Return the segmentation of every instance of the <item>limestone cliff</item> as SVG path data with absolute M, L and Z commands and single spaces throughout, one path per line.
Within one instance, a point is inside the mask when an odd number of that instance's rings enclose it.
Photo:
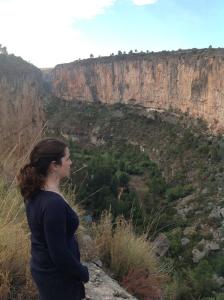
M 13 55 L 0 55 L 0 145 L 1 155 L 7 149 L 12 149 L 15 145 L 20 154 L 24 146 L 27 150 L 31 142 L 40 131 L 42 126 L 43 114 L 42 104 L 43 96 L 43 84 L 41 71 L 32 65 Z
M 175 109 L 185 112 L 194 117 L 199 117 L 206 120 L 213 131 L 224 131 L 224 49 L 192 49 L 188 50 L 173 51 L 169 52 L 165 51 L 156 53 L 144 53 L 114 56 L 76 61 L 68 64 L 63 64 L 56 66 L 48 76 L 52 84 L 52 91 L 56 96 L 67 100 L 98 101 L 110 104 L 117 102 L 139 104 L 147 108 L 160 109 Z

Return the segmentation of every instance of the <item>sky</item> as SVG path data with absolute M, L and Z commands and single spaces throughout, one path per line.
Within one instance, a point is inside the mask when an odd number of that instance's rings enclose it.
M 80 58 L 88 58 L 92 53 L 94 57 L 107 56 L 112 53 L 116 54 L 119 50 L 129 52 L 130 50 L 149 51 L 173 50 L 194 48 L 219 47 L 224 47 L 224 0 L 218 0 L 0 0 L 0 44 L 7 47 L 8 51 L 41 68 L 53 67 L 57 64 L 71 62 Z

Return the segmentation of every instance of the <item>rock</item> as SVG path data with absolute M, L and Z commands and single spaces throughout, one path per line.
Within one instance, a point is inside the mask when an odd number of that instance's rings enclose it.
M 215 206 L 211 212 L 208 217 L 211 218 L 217 219 L 219 220 L 223 218 L 224 218 L 224 208 L 222 208 L 219 206 Z
M 208 252 L 211 251 L 219 250 L 220 248 L 219 244 L 214 241 L 208 241 L 204 239 L 203 239 L 197 244 L 200 246 L 204 247 L 204 250 L 205 248 Z
M 217 274 L 215 274 L 214 273 L 213 278 L 217 284 L 218 284 L 219 288 L 223 286 L 224 286 L 224 277 L 219 276 L 221 277 L 217 276 Z
M 187 236 L 191 236 L 195 234 L 196 230 L 196 226 L 188 226 L 190 227 L 186 227 L 183 232 L 184 235 Z
M 91 59 L 80 60 L 70 63 L 57 65 L 51 72 L 50 78 L 53 95 L 66 100 L 77 101 L 99 102 L 112 104 L 120 102 L 126 104 L 135 103 L 150 109 L 163 110 L 171 108 L 182 111 L 183 113 L 188 112 L 191 117 L 194 117 L 194 124 L 198 126 L 198 117 L 206 120 L 211 131 L 216 132 L 223 131 L 223 127 L 224 115 L 223 117 L 224 102 L 220 100 L 223 96 L 224 85 L 223 72 L 224 68 L 223 53 L 222 49 L 202 50 L 198 49 L 197 51 L 188 50 L 163 53 L 141 53 L 124 57 L 122 56 L 114 56 Z M 178 118 L 174 116 L 168 119 L 168 121 L 176 124 Z M 148 118 L 154 118 L 154 114 L 148 112 Z M 178 98 L 182 95 L 182 101 Z
M 13 149 L 13 156 L 17 158 L 17 150 L 20 158 L 23 156 L 23 148 L 27 149 L 28 143 L 32 144 L 42 131 L 44 122 L 43 100 L 46 100 L 41 71 L 32 65 L 18 57 L 10 55 L 0 55 L 0 134 L 1 138 L 0 149 L 0 154 Z M 15 173 L 15 165 L 12 172 Z M 9 172 L 8 167 L 7 168 L 7 172 Z
M 121 300 L 126 299 L 133 300 L 137 300 L 134 296 L 130 295 L 126 290 L 119 285 L 117 281 L 116 281 L 110 277 L 100 268 L 93 263 L 91 261 L 90 263 L 86 263 L 84 264 L 88 266 L 90 276 L 90 280 L 89 282 L 85 284 L 86 295 L 86 299 L 93 300 Z
M 104 145 L 106 143 L 104 139 L 96 135 L 92 135 L 94 134 L 90 135 L 90 142 L 95 145 L 97 146 Z
M 222 217 L 223 219 L 224 217 L 224 208 L 222 208 L 220 209 L 220 213 Z
M 202 251 L 197 250 L 199 249 L 194 248 L 192 251 L 193 259 L 192 259 L 194 263 L 198 263 L 200 260 L 206 256 L 207 252 L 206 250 Z
M 218 240 L 217 241 L 222 239 L 224 235 L 224 232 L 222 227 L 217 228 L 216 230 L 212 230 L 212 232 L 214 240 Z
M 219 244 L 213 241 L 209 241 L 211 242 L 207 242 L 205 247 L 207 250 L 214 251 L 221 249 L 220 248 Z
M 204 239 L 203 239 L 198 243 L 197 247 L 198 245 L 199 247 L 204 249 L 200 251 L 196 248 L 195 247 L 192 251 L 193 258 L 193 262 L 197 263 L 198 262 L 204 257 L 210 253 L 208 252 L 219 250 L 220 248 L 219 244 L 214 241 L 208 241 Z
M 186 214 L 193 210 L 194 209 L 190 206 L 185 208 L 179 209 L 177 209 L 178 214 L 181 215 L 185 220 L 186 218 Z
M 177 207 L 189 206 L 189 203 L 194 200 L 197 196 L 197 194 L 193 194 L 189 195 L 185 197 L 178 199 Z
M 102 268 L 103 265 L 101 260 L 100 259 L 96 259 L 92 261 L 93 263 L 97 265 L 97 266 Z
M 129 298 L 126 294 L 121 291 L 116 290 L 116 291 L 113 292 L 113 296 L 117 298 L 119 297 L 124 299 L 128 299 Z
M 181 239 L 181 243 L 184 247 L 186 245 L 191 241 L 187 238 L 183 238 Z
M 169 240 L 166 236 L 165 234 L 161 233 L 153 242 L 153 247 L 154 251 L 157 256 L 164 256 L 167 252 L 170 246 L 170 244 Z
M 92 223 L 93 219 L 91 215 L 85 215 L 84 217 L 83 215 L 83 220 L 88 223 Z
M 201 192 L 202 195 L 204 195 L 208 193 L 208 188 L 204 188 Z

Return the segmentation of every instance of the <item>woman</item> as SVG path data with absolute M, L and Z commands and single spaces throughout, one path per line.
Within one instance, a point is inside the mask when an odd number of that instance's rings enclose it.
M 41 300 L 79 300 L 85 298 L 85 292 L 84 283 L 89 282 L 89 277 L 88 268 L 80 263 L 80 255 L 78 243 L 74 234 L 79 225 L 79 218 L 62 196 L 59 189 L 60 180 L 70 174 L 70 167 L 72 163 L 70 159 L 69 149 L 65 143 L 59 140 L 51 138 L 47 138 L 40 141 L 32 150 L 30 156 L 30 162 L 21 169 L 17 177 L 21 193 L 24 199 L 29 227 L 31 231 L 31 255 L 30 268 L 33 279 L 38 289 Z

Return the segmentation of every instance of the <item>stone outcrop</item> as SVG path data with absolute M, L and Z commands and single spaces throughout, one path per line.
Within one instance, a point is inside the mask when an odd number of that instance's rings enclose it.
M 170 247 L 170 243 L 169 240 L 164 233 L 160 233 L 157 237 L 153 242 L 153 249 L 156 255 L 160 257 L 164 256 L 166 254 Z
M 23 148 L 28 149 L 31 143 L 41 130 L 43 119 L 43 103 L 44 91 L 41 71 L 32 65 L 13 55 L 5 55 L 1 54 L 0 57 L 0 145 L 1 155 L 5 151 L 16 149 L 17 153 L 22 154 Z M 8 152 L 4 155 L 8 156 Z
M 90 275 L 90 281 L 85 285 L 86 293 L 86 299 L 89 300 L 125 300 L 123 299 L 137 300 L 137 298 L 133 297 L 114 280 L 110 277 L 99 267 L 95 264 L 91 262 L 90 262 L 85 264 L 88 266 L 88 267 Z
M 194 263 L 197 263 L 206 256 L 212 251 L 215 251 L 220 250 L 220 247 L 218 243 L 214 241 L 208 241 L 204 239 L 202 239 L 198 244 L 197 246 L 203 249 L 200 250 L 196 248 L 195 247 L 192 251 L 193 258 L 192 259 Z
M 58 65 L 52 71 L 48 73 L 46 77 L 51 83 L 53 92 L 57 97 L 68 100 L 72 100 L 101 102 L 111 104 L 118 102 L 129 104 L 139 104 L 146 108 L 159 109 L 171 109 L 189 113 L 190 117 L 201 118 L 207 121 L 212 131 L 223 131 L 224 127 L 224 49 L 190 49 L 192 50 L 172 51 L 170 52 L 166 51 L 155 53 L 142 53 L 98 58 L 76 61 L 72 63 Z

